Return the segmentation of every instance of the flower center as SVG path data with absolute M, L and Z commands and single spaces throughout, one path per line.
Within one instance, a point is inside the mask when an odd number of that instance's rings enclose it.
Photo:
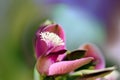
M 56 34 L 51 32 L 42 32 L 40 33 L 41 37 L 41 40 L 45 41 L 47 44 L 51 44 L 55 46 L 65 45 L 64 44 L 64 43 L 62 39 Z

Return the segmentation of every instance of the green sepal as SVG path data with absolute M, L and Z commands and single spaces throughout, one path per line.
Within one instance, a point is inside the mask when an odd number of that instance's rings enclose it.
M 41 78 L 39 73 L 36 68 L 35 66 L 34 68 L 34 80 L 42 80 L 39 78 Z
M 87 70 L 82 70 L 74 72 L 75 73 L 69 74 L 72 76 L 77 76 L 81 79 L 93 80 L 98 78 L 102 78 L 107 75 L 111 73 L 112 71 L 116 70 L 116 67 L 108 67 L 110 68 L 106 68 L 97 70 L 89 70 L 85 69 Z
M 83 57 L 84 57 L 84 56 L 86 52 L 86 50 L 77 50 L 70 52 L 68 50 L 66 57 L 65 56 L 64 60 L 72 60 L 79 59 Z
M 57 80 L 76 80 L 78 78 L 75 76 L 71 76 L 68 74 L 63 74 L 65 75 L 58 76 L 54 79 Z
M 47 20 L 42 24 L 47 25 L 54 24 L 54 22 L 50 20 Z
M 55 80 L 55 78 L 56 77 L 52 76 L 40 75 L 40 74 L 37 70 L 35 66 L 34 71 L 34 80 Z

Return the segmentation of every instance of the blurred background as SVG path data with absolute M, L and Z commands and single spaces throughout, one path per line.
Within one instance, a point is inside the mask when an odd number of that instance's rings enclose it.
M 33 46 L 34 36 L 35 32 L 40 25 L 42 23 L 47 19 L 52 20 L 59 24 L 64 28 L 66 35 L 66 41 L 67 47 L 69 50 L 73 50 L 78 48 L 82 44 L 90 42 L 96 44 L 100 49 L 106 60 L 106 66 L 119 65 L 120 65 L 120 12 L 120 0 L 0 0 L 0 80 L 33 80 L 33 69 L 35 64 L 35 60 Z

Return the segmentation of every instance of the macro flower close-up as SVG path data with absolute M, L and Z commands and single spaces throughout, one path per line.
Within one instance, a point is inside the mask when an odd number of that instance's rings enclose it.
M 66 54 L 67 52 L 65 42 L 64 36 L 64 32 L 62 28 L 63 27 L 59 27 L 61 26 L 57 24 L 48 24 L 50 25 L 43 24 L 43 26 L 38 29 L 37 33 L 36 31 L 35 44 L 35 48 L 37 60 L 37 64 L 36 65 L 38 70 L 41 74 L 45 74 L 49 76 L 50 75 L 60 75 L 68 73 L 86 64 L 87 64 L 93 60 L 93 58 L 91 57 L 81 58 L 81 59 L 65 61 L 64 59 L 67 54 Z
M 0 0 L 0 80 L 120 80 L 120 0 Z
M 55 23 L 52 23 L 51 21 L 47 21 L 39 27 L 35 35 L 35 40 L 34 45 L 36 60 L 36 67 L 35 67 L 38 72 L 42 78 L 43 77 L 44 77 L 43 80 L 48 76 L 50 77 L 54 77 L 53 80 L 58 80 L 56 79 L 59 75 L 61 77 L 64 75 L 69 75 L 69 77 L 74 76 L 76 80 L 80 77 L 81 79 L 87 78 L 85 79 L 90 78 L 90 79 L 94 77 L 96 77 L 93 79 L 101 78 L 101 76 L 103 77 L 108 74 L 112 72 L 112 71 L 116 69 L 115 67 L 109 69 L 105 68 L 105 62 L 103 56 L 99 50 L 98 50 L 96 46 L 94 46 L 91 44 L 86 44 L 80 47 L 80 49 L 72 51 L 67 50 L 66 46 L 65 35 L 64 31 L 60 25 Z M 87 69 L 88 71 L 89 72 L 84 74 L 84 70 L 81 74 L 82 69 L 83 71 L 84 69 L 86 73 Z M 91 76 L 89 76 L 93 74 L 95 75 Z M 82 75 L 83 73 L 84 75 Z M 90 72 L 92 73 L 89 73 Z M 89 77 L 86 77 L 87 76 Z

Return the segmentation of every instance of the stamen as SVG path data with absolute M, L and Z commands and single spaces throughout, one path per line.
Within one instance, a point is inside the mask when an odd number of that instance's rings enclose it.
M 45 41 L 47 44 L 51 44 L 55 46 L 65 45 L 64 44 L 64 43 L 62 39 L 56 34 L 51 32 L 42 32 L 40 33 L 41 37 L 41 40 Z

